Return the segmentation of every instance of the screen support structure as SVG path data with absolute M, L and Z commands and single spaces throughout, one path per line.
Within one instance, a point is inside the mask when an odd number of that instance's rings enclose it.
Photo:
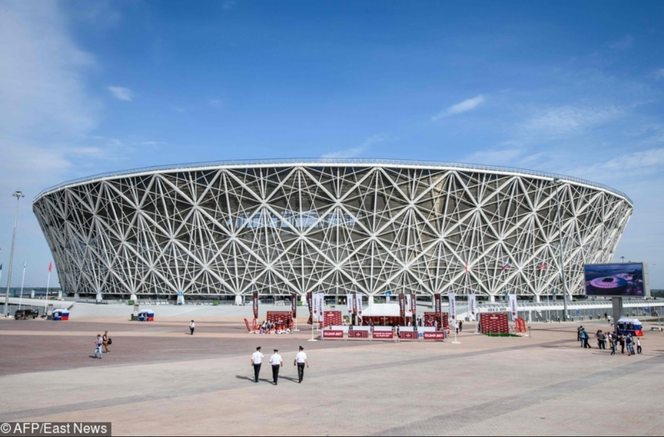
M 622 317 L 623 307 L 623 298 L 618 296 L 614 296 L 610 299 L 612 300 L 613 314 L 613 323 L 614 331 L 617 332 L 617 328 L 618 320 Z

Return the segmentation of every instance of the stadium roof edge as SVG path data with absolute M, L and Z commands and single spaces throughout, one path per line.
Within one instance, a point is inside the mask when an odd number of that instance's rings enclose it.
M 538 177 L 543 179 L 560 180 L 605 190 L 624 198 L 633 206 L 633 202 L 625 193 L 602 184 L 566 175 L 517 168 L 465 163 L 409 160 L 373 159 L 313 158 L 293 158 L 289 159 L 273 159 L 214 161 L 145 167 L 105 173 L 69 180 L 43 190 L 33 199 L 33 203 L 45 195 L 63 188 L 105 179 L 159 172 L 168 172 L 184 170 L 189 171 L 220 167 L 246 167 L 251 166 L 258 167 L 295 166 L 300 165 L 310 167 L 319 165 L 334 166 L 362 165 L 367 166 L 389 166 L 469 170 L 483 172 L 494 172 Z

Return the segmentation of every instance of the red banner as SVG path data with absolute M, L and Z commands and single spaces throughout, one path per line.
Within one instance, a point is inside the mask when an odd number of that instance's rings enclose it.
M 368 338 L 368 331 L 363 331 L 365 330 L 360 331 L 356 330 L 349 330 L 348 333 L 348 337 L 351 338 Z
M 400 338 L 403 339 L 418 339 L 418 332 L 410 331 L 400 331 Z
M 373 334 L 373 338 L 378 339 L 393 339 L 393 332 L 391 331 L 374 331 Z
M 257 319 L 259 314 L 259 305 L 258 292 L 254 292 L 253 295 L 253 308 L 254 318 Z
M 442 294 L 438 293 L 434 295 L 434 311 L 437 318 L 438 318 L 442 326 L 442 320 L 441 299 L 441 295 Z
M 323 338 L 343 338 L 344 332 L 343 330 L 323 330 Z
M 406 324 L 405 323 L 405 294 L 401 292 L 398 296 L 399 300 L 400 314 L 401 319 L 402 317 L 402 323 Z
M 312 292 L 307 292 L 306 296 L 307 300 L 308 307 L 309 313 L 309 317 L 307 323 L 309 324 L 313 324 L 313 312 L 312 306 L 313 308 L 312 299 Z
M 296 293 L 292 293 L 291 295 L 292 311 L 292 319 L 295 320 L 297 316 L 297 299 L 298 295 Z
M 445 338 L 444 332 L 440 331 L 442 332 L 424 332 L 423 335 L 423 339 L 428 340 L 444 340 Z

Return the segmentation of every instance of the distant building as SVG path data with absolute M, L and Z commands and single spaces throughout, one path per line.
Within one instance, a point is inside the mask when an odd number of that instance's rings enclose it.
M 568 291 L 572 294 L 584 294 L 583 264 L 610 262 L 634 207 L 626 195 L 608 187 L 580 179 L 537 172 L 494 167 L 423 162 L 294 160 L 187 165 L 122 172 L 67 182 L 41 192 L 32 205 L 53 254 L 63 291 L 93 296 L 100 289 L 105 297 L 137 295 L 174 297 L 180 290 L 190 297 L 250 294 L 256 290 L 262 295 L 283 295 L 313 291 L 332 295 L 358 292 L 368 296 L 414 292 L 425 297 L 437 293 L 478 294 L 490 299 L 510 293 L 534 297 L 562 293 L 560 263 L 563 259 Z

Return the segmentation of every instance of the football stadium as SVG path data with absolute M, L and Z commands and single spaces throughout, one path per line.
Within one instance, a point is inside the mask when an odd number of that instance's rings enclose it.
M 359 292 L 372 302 L 377 297 L 413 292 L 424 299 L 438 293 L 475 294 L 489 302 L 508 293 L 539 301 L 541 296 L 585 294 L 584 265 L 610 262 L 634 207 L 628 195 L 601 184 L 572 177 L 527 170 L 467 164 L 377 160 L 316 160 L 218 162 L 137 169 L 66 182 L 41 192 L 33 201 L 33 208 L 54 257 L 63 292 L 93 297 L 100 290 L 104 296 L 174 298 L 180 293 L 195 299 L 229 298 L 257 293 L 262 296 L 303 296 L 308 292 L 342 295 Z

